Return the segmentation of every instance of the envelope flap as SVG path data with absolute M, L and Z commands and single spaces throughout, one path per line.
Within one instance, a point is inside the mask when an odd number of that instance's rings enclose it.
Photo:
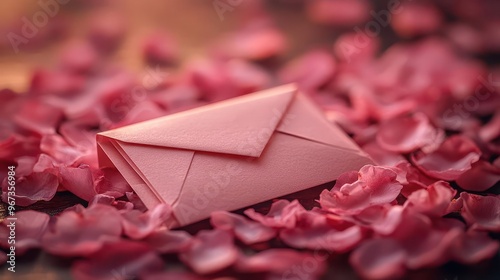
M 262 91 L 256 94 L 236 98 L 168 116 L 151 120 L 100 133 L 103 136 L 130 143 L 212 152 L 258 157 L 262 153 L 274 131 L 281 120 L 292 100 L 297 90 L 293 84 Z

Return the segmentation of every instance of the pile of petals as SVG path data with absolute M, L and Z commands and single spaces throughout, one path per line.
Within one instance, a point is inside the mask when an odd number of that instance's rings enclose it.
M 325 273 L 334 256 L 345 255 L 355 272 L 363 278 L 380 279 L 399 277 L 410 271 L 443 265 L 450 262 L 471 265 L 489 260 L 499 252 L 500 214 L 500 67 L 487 65 L 469 55 L 487 53 L 497 49 L 491 34 L 495 23 L 471 15 L 468 1 L 448 7 L 445 0 L 442 6 L 459 21 L 446 23 L 442 11 L 429 1 L 405 4 L 389 25 L 401 37 L 419 38 L 409 42 L 396 43 L 382 52 L 378 38 L 354 31 L 343 34 L 328 48 L 312 49 L 282 64 L 277 71 L 264 62 L 285 55 L 288 40 L 264 9 L 254 13 L 260 17 L 245 23 L 231 34 L 226 35 L 202 56 L 180 62 L 180 49 L 171 35 L 159 31 L 145 37 L 141 55 L 148 64 L 139 76 L 114 63 L 111 58 L 128 30 L 120 15 L 96 14 L 84 40 L 67 43 L 53 68 L 40 68 L 33 73 L 29 89 L 25 93 L 0 88 L 0 168 L 16 165 L 16 205 L 25 207 L 52 199 L 60 192 L 70 192 L 87 203 L 75 205 L 54 216 L 33 210 L 17 211 L 16 254 L 22 255 L 31 250 L 42 250 L 54 256 L 72 258 L 71 273 L 77 279 L 204 279 L 248 275 L 261 279 L 317 279 Z M 172 215 L 168 204 L 148 210 L 117 171 L 98 168 L 95 136 L 97 132 L 162 116 L 293 81 L 322 108 L 329 120 L 341 126 L 377 163 L 345 173 L 320 194 L 313 208 L 304 208 L 298 200 L 275 200 L 268 211 L 245 210 L 244 215 L 220 211 L 211 214 L 210 227 L 192 232 L 168 229 L 163 223 Z M 307 3 L 307 16 L 314 22 L 331 26 L 353 26 L 370 20 L 369 1 L 315 0 Z M 487 13 L 491 1 L 474 1 L 476 9 Z M 7 236 L 10 230 L 7 219 L 0 224 L 0 236 Z M 7 202 L 7 178 L 2 177 L 2 201 Z M 425 21 L 414 19 L 420 13 L 430 14 Z M 171 261 L 183 263 L 172 269 L 166 269 Z M 2 237 L 0 247 L 7 249 L 11 246 Z M 462 41 L 464 34 L 476 40 Z M 0 260 L 6 259 L 6 254 L 0 250 Z M 263 9 L 263 5 L 254 4 L 253 9 Z M 338 13 L 345 8 L 350 13 Z

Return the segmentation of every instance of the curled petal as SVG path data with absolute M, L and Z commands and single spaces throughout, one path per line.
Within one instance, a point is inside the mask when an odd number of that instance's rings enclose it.
M 214 228 L 218 229 L 231 231 L 241 241 L 246 244 L 252 244 L 267 241 L 271 239 L 276 236 L 276 230 L 272 228 L 266 226 L 260 223 L 249 220 L 242 216 L 223 211 L 217 211 L 211 213 L 211 223 Z
M 447 214 L 447 211 L 452 200 L 456 194 L 456 190 L 455 190 L 446 182 L 442 181 L 438 181 L 424 189 L 418 190 L 410 194 L 405 204 L 405 207 L 410 207 L 417 211 L 426 215 L 439 217 Z
M 467 171 L 471 169 L 471 165 L 479 160 L 481 153 L 479 149 L 474 142 L 463 136 L 451 136 L 443 142 L 441 146 L 435 151 L 429 154 L 419 153 L 412 154 L 411 158 L 413 163 L 423 172 L 429 176 L 439 179 L 446 180 L 455 180 Z
M 397 180 L 397 173 L 387 168 L 368 165 L 361 168 L 359 172 L 359 177 L 357 181 L 345 184 L 340 187 L 335 186 L 331 191 L 325 190 L 321 193 L 319 202 L 323 208 L 336 213 L 348 213 L 355 214 L 370 206 L 385 204 L 394 201 L 399 194 L 403 186 Z
M 269 211 L 265 216 L 257 212 L 251 208 L 247 209 L 244 213 L 249 217 L 254 220 L 268 227 L 283 228 L 292 228 L 295 226 L 297 218 L 297 214 L 306 211 L 302 205 L 296 200 L 290 202 L 286 200 L 279 200 L 273 203 Z
M 171 217 L 172 210 L 170 206 L 166 204 L 160 204 L 155 207 L 147 212 L 143 213 L 137 210 L 133 210 L 126 212 L 122 214 L 122 223 L 125 235 L 131 238 L 136 239 L 141 239 L 147 236 L 164 225 L 167 220 Z
M 20 206 L 27 206 L 37 202 L 38 201 L 50 201 L 54 196 L 57 190 L 59 185 L 59 181 L 56 175 L 48 172 L 35 172 L 25 177 L 19 178 L 16 182 L 16 191 L 14 196 L 16 204 Z M 3 193 L 2 194 L 2 199 L 7 203 L 8 185 L 5 179 L 2 186 Z
M 196 272 L 200 274 L 208 274 L 216 272 L 228 267 L 237 261 L 238 257 L 238 251 L 233 242 L 233 237 L 229 232 L 222 230 L 213 230 L 211 231 L 200 231 L 192 240 L 188 248 L 180 254 L 180 259 L 189 266 Z

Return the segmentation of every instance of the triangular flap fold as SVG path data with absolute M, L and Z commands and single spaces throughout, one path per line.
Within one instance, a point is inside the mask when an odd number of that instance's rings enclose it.
M 168 116 L 163 117 L 100 133 L 101 136 L 109 137 L 123 142 L 173 148 L 230 154 L 255 157 L 259 157 L 294 97 L 297 90 L 294 85 L 286 85 L 252 94 L 239 97 Z

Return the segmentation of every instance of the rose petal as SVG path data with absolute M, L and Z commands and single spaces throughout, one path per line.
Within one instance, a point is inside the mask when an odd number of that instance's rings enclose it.
M 24 177 L 18 178 L 16 182 L 16 191 L 14 196 L 16 204 L 20 206 L 27 206 L 37 202 L 38 201 L 50 201 L 54 196 L 59 185 L 59 181 L 56 175 L 48 172 L 36 172 Z M 2 200 L 7 202 L 8 186 L 6 179 L 5 179 L 2 185 Z
M 24 210 L 16 213 L 15 216 L 16 220 L 4 219 L 0 226 L 0 235 L 5 237 L 0 240 L 0 246 L 9 249 L 14 243 L 9 243 L 9 241 L 14 240 L 15 242 L 15 251 L 16 255 L 22 255 L 28 250 L 34 248 L 39 248 L 41 245 L 41 239 L 48 226 L 50 218 L 47 214 L 31 210 Z M 14 236 L 10 233 L 13 231 L 16 232 Z M 14 227 L 8 227 L 13 223 Z M 6 238 L 10 235 L 9 239 Z
M 295 226 L 297 215 L 305 210 L 301 204 L 296 200 L 290 202 L 286 200 L 279 200 L 273 203 L 269 211 L 265 216 L 261 214 L 256 212 L 254 209 L 250 208 L 244 211 L 245 215 L 258 222 L 268 227 L 283 228 L 292 228 Z
M 426 115 L 422 113 L 417 113 L 413 115 L 405 117 L 400 117 L 389 120 L 382 123 L 377 134 L 377 142 L 382 148 L 392 152 L 407 153 L 411 152 L 430 144 L 436 139 L 437 133 L 436 129 L 431 125 Z
M 456 194 L 456 190 L 455 190 L 446 182 L 442 181 L 438 181 L 424 189 L 418 190 L 412 193 L 408 197 L 408 199 L 405 203 L 405 207 L 409 207 L 419 212 L 429 216 L 433 216 L 440 217 L 446 214 L 449 207 L 451 201 Z
M 465 264 L 472 264 L 477 263 L 483 260 L 491 258 L 497 253 L 500 247 L 499 242 L 490 238 L 487 233 L 481 232 L 472 231 L 468 231 L 455 240 L 453 244 L 452 250 L 453 258 L 459 262 Z
M 242 216 L 223 211 L 217 211 L 211 213 L 211 217 L 210 222 L 214 228 L 224 230 L 231 231 L 239 240 L 248 245 L 261 242 L 267 241 L 271 239 L 276 236 L 276 230 L 266 226 L 260 223 L 249 220 Z
M 57 218 L 52 228 L 47 231 L 43 237 L 42 242 L 44 250 L 52 254 L 64 256 L 83 256 L 91 254 L 99 250 L 105 243 L 119 240 L 122 230 L 120 213 L 113 207 L 100 204 L 96 204 L 88 208 L 82 208 L 79 212 L 67 210 L 61 213 Z
M 364 242 L 352 253 L 349 260 L 351 265 L 356 269 L 356 271 L 364 277 L 370 279 L 383 279 L 402 276 L 406 270 L 404 265 L 406 257 L 405 251 L 394 239 L 372 239 Z
M 412 154 L 411 158 L 413 163 L 423 172 L 429 176 L 439 179 L 446 180 L 455 180 L 467 171 L 471 169 L 471 165 L 479 160 L 481 153 L 477 146 L 469 139 L 463 136 L 455 136 L 448 137 L 437 150 L 429 154 L 419 153 Z
M 484 160 L 480 160 L 473 164 L 471 169 L 461 175 L 456 181 L 459 186 L 463 189 L 469 191 L 474 191 L 478 192 L 485 191 L 493 186 L 500 181 L 500 167 L 497 167 Z
M 323 250 L 339 252 L 345 252 L 351 249 L 361 241 L 362 237 L 361 229 L 357 226 L 352 226 L 345 229 L 337 229 L 331 226 L 328 222 L 325 215 L 312 212 L 303 212 L 298 216 L 299 220 L 297 226 L 293 228 L 281 229 L 280 236 L 283 242 L 292 247 L 301 249 L 305 248 L 313 250 Z
M 178 253 L 183 251 L 188 248 L 191 242 L 192 237 L 186 232 L 178 230 L 169 230 L 164 228 L 153 232 L 142 240 L 147 243 L 159 253 Z
M 141 275 L 147 273 L 158 272 L 162 270 L 164 266 L 162 259 L 147 245 L 137 242 L 122 240 L 122 241 L 106 244 L 100 250 L 89 256 L 88 259 L 75 262 L 71 268 L 72 277 L 79 280 L 112 279 L 135 279 Z
M 187 249 L 179 255 L 180 259 L 189 266 L 196 272 L 200 274 L 210 274 L 226 268 L 236 262 L 238 255 L 238 251 L 234 245 L 232 235 L 226 231 L 222 230 L 214 230 L 210 231 L 201 231 L 195 236 Z
M 171 217 L 172 210 L 170 206 L 166 204 L 159 204 L 150 210 L 144 213 L 137 210 L 132 210 L 121 214 L 123 216 L 122 223 L 124 234 L 133 239 L 141 239 L 147 236 L 164 225 L 167 220 Z
M 331 191 L 325 190 L 321 193 L 319 201 L 323 209 L 336 213 L 348 213 L 355 214 L 370 206 L 384 204 L 392 202 L 399 194 L 403 186 L 397 180 L 397 173 L 387 168 L 368 165 L 361 168 L 359 172 L 359 177 L 357 181 L 345 184 L 339 188 L 334 187 Z
M 310 254 L 288 249 L 269 249 L 250 256 L 240 256 L 236 265 L 236 270 L 246 273 L 270 272 L 283 277 L 283 279 L 317 279 L 318 276 L 322 275 L 326 267 L 324 257 L 319 258 L 315 258 Z M 307 271 L 298 270 L 302 267 L 304 267 L 308 260 L 312 260 L 315 266 L 311 266 Z M 293 268 L 300 268 L 294 270 Z
M 496 196 L 484 196 L 466 193 L 464 192 L 460 194 L 460 198 L 463 202 L 461 213 L 467 224 L 471 225 L 478 229 L 500 232 L 500 198 Z

